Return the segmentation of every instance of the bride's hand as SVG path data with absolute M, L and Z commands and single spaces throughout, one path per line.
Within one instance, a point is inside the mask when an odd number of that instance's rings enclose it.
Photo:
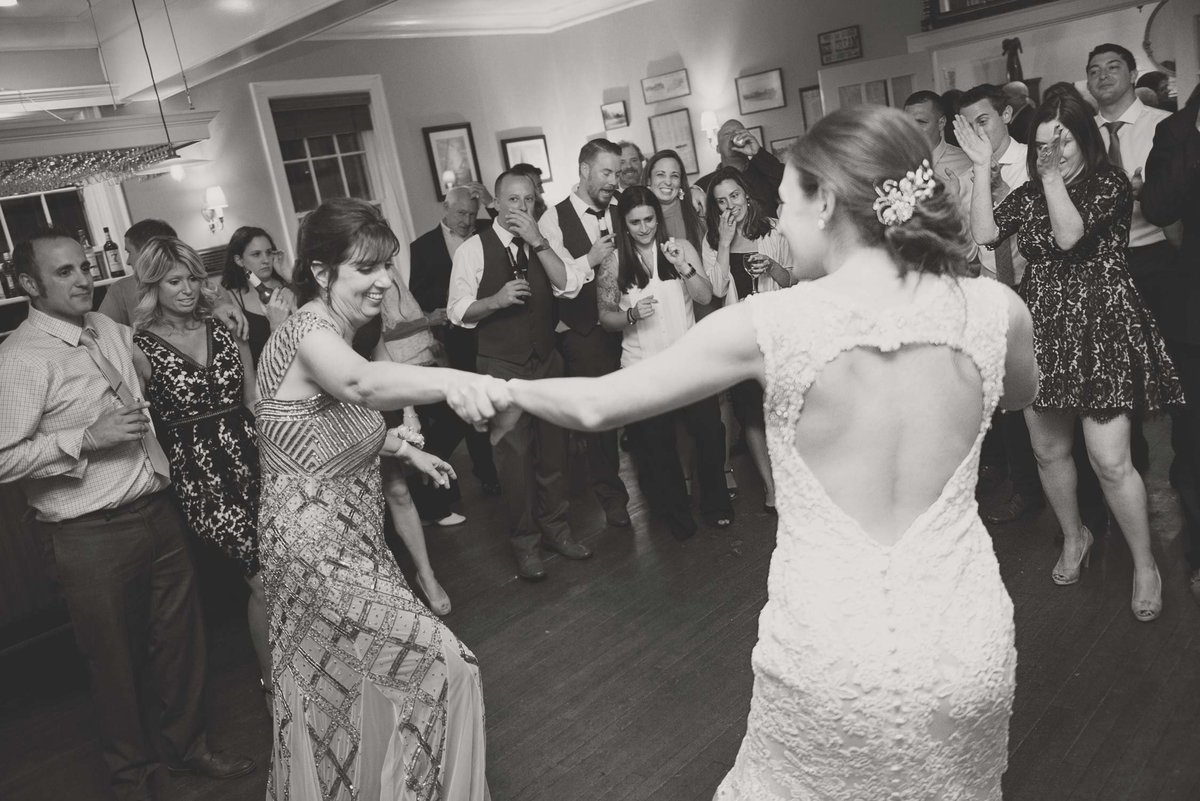
M 479 430 L 486 430 L 486 423 L 497 415 L 496 400 L 504 402 L 508 399 L 508 393 L 503 380 L 484 375 L 465 375 L 463 380 L 447 392 L 446 402 L 459 417 Z
M 457 478 L 455 472 L 449 463 L 436 456 L 409 445 L 398 454 L 399 458 L 421 474 L 426 482 L 444 489 L 450 487 L 450 481 Z

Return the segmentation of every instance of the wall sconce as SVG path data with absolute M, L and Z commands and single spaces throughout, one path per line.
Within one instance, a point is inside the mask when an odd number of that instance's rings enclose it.
M 443 172 L 441 177 L 442 183 L 443 193 L 447 192 L 454 187 L 457 179 L 456 173 L 452 170 L 448 169 Z
M 224 227 L 224 210 L 228 205 L 223 189 L 219 186 L 212 186 L 205 189 L 204 201 L 201 211 L 202 216 L 210 228 L 210 232 L 215 234 L 219 227 L 222 231 Z
M 701 113 L 700 126 L 706 137 L 710 145 L 715 148 L 717 140 L 718 125 L 716 113 L 711 110 L 706 110 Z

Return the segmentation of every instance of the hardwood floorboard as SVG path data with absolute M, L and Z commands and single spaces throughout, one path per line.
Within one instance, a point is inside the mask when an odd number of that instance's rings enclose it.
M 465 526 L 426 529 L 431 559 L 455 606 L 446 622 L 480 658 L 488 716 L 489 779 L 495 801 L 693 801 L 709 799 L 733 762 L 744 734 L 753 680 L 750 664 L 775 534 L 775 519 L 757 510 L 762 501 L 748 460 L 738 460 L 738 522 L 726 532 L 706 529 L 682 544 L 651 520 L 628 467 L 633 529 L 610 529 L 580 472 L 572 473 L 572 528 L 596 553 L 583 563 L 550 557 L 546 582 L 532 585 L 516 579 L 506 537 L 495 526 L 504 511 L 499 499 L 483 496 L 461 452 L 454 460 L 462 479 Z M 1079 585 L 1057 588 L 1048 577 L 1059 551 L 1058 526 L 1049 510 L 1016 524 L 992 528 L 995 552 L 1014 605 L 1019 657 L 1005 801 L 1198 801 L 1200 785 L 1200 612 L 1185 589 L 1178 511 L 1165 479 L 1169 453 L 1160 429 L 1154 428 L 1149 486 L 1155 544 L 1163 571 L 1166 612 L 1155 624 L 1138 624 L 1129 612 L 1131 561 L 1118 531 L 1103 537 Z M 0 800 L 108 799 L 83 665 L 67 631 L 0 659 L 0 673 L 14 690 L 0 695 Z M 214 746 L 253 756 L 261 766 L 253 775 L 228 782 L 163 777 L 159 797 L 187 801 L 262 801 L 271 731 L 244 622 L 244 587 L 237 577 L 202 564 L 209 635 L 209 730 Z M 407 555 L 399 559 L 411 576 Z

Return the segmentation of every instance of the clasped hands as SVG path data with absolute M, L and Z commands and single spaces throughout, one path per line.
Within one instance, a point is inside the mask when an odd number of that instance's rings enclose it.
M 463 374 L 463 380 L 449 390 L 446 396 L 446 402 L 457 415 L 479 431 L 490 430 L 493 444 L 499 441 L 516 423 L 522 412 L 515 402 L 509 382 L 491 376 Z

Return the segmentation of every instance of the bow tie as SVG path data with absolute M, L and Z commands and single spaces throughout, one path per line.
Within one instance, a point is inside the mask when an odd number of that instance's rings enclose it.
M 601 209 L 599 210 L 595 209 L 589 208 L 585 210 L 585 213 L 596 217 L 598 221 L 602 221 L 607 213 L 607 209 Z

